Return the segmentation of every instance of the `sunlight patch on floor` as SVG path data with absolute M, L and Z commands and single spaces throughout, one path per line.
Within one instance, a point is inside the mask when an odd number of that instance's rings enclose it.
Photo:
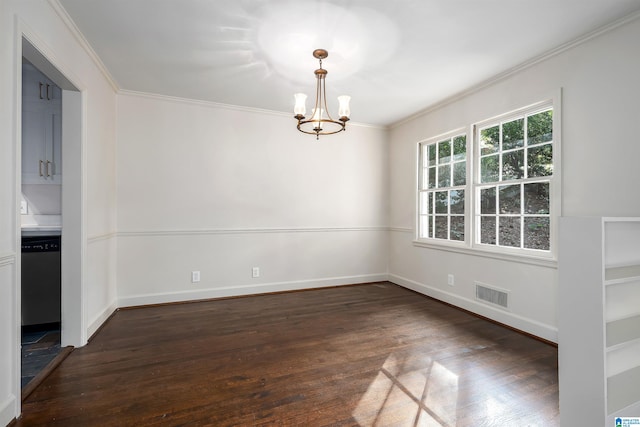
M 458 394 L 458 376 L 439 363 L 430 361 L 426 364 L 430 367 L 424 369 L 412 370 L 408 368 L 408 361 L 400 359 L 393 354 L 386 360 L 376 377 L 362 397 L 353 413 L 354 417 L 360 426 L 405 426 L 438 427 L 456 426 L 456 405 Z

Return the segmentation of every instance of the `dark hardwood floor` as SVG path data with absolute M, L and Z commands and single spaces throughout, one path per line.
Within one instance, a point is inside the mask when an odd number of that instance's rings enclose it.
M 23 403 L 23 415 L 15 426 L 168 426 L 189 425 L 244 426 L 559 426 L 557 360 L 557 348 L 389 283 L 363 285 L 117 311 L 87 346 L 74 350 Z

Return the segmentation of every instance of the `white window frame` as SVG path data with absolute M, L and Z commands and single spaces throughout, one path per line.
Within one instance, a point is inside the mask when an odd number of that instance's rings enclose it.
M 559 90 L 544 101 L 534 103 L 491 118 L 476 122 L 468 126 L 417 142 L 417 172 L 415 212 L 415 237 L 413 242 L 415 246 L 468 254 L 555 268 L 557 264 L 558 221 L 561 214 L 561 124 L 562 120 L 561 91 Z M 479 243 L 478 217 L 480 207 L 479 188 L 486 187 L 487 183 L 480 183 L 480 164 L 479 129 L 522 116 L 528 116 L 548 109 L 553 109 L 553 174 L 543 180 L 549 180 L 549 218 L 550 223 L 549 250 L 542 250 L 506 247 Z M 465 241 L 452 241 L 433 238 L 420 238 L 420 184 L 422 177 L 422 160 L 420 159 L 421 145 L 436 142 L 452 135 L 466 131 L 467 139 L 467 178 L 465 190 Z
M 471 205 L 469 199 L 469 193 L 472 189 L 469 185 L 472 175 L 470 172 L 471 166 L 469 153 L 473 146 L 471 141 L 469 132 L 467 128 L 460 128 L 425 140 L 418 143 L 418 173 L 416 211 L 416 240 L 422 242 L 436 242 L 441 245 L 450 245 L 454 247 L 468 246 L 469 242 L 471 229 L 469 226 L 470 217 L 469 212 Z M 451 185 L 447 187 L 442 187 L 441 191 L 447 191 L 460 188 L 464 189 L 465 194 L 464 211 L 464 240 L 455 240 L 432 237 L 424 238 L 420 238 L 421 230 L 421 205 L 421 193 L 426 192 L 436 192 L 440 189 L 437 186 L 431 189 L 427 188 L 423 188 L 424 176 L 424 171 L 429 168 L 423 165 L 422 156 L 423 148 L 447 139 L 453 140 L 455 137 L 464 135 L 466 140 L 465 157 L 465 182 L 464 186 L 457 186 Z M 450 207 L 448 205 L 449 211 L 446 215 L 449 223 L 451 218 Z M 456 162 L 453 160 L 449 163 L 453 166 Z M 436 183 L 438 179 L 438 175 L 436 175 Z M 448 224 L 448 230 L 450 230 L 450 224 Z

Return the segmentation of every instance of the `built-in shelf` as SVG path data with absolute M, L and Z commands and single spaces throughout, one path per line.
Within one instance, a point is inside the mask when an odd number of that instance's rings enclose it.
M 559 262 L 559 365 L 561 425 L 613 426 L 613 417 L 640 406 L 640 218 L 574 217 L 562 217 L 560 221 Z
M 608 350 L 613 349 L 625 344 L 636 340 L 640 340 L 640 315 L 627 318 L 606 323 L 606 343 Z
M 640 366 L 635 368 L 618 374 L 607 379 L 607 401 L 609 413 L 613 413 L 637 402 L 640 401 Z
M 627 266 L 611 268 L 607 268 L 605 271 L 605 285 L 611 285 L 633 281 L 640 281 L 640 265 L 634 265 L 630 266 Z

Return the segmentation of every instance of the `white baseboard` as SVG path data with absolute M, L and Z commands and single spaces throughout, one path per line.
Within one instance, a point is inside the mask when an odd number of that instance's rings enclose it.
M 118 299 L 118 307 L 126 307 L 176 302 L 228 297 L 277 292 L 308 289 L 355 284 L 383 281 L 388 280 L 388 275 L 384 273 L 375 274 L 316 279 L 258 284 L 231 286 L 198 290 L 129 296 Z
M 97 316 L 90 322 L 87 332 L 87 337 L 91 337 L 110 316 L 113 312 L 117 310 L 118 306 L 117 304 L 117 300 L 114 300 Z
M 0 405 L 0 425 L 5 426 L 7 425 L 16 418 L 16 399 L 14 395 L 10 394 Z
M 388 280 L 394 283 L 417 292 L 464 309 L 503 324 L 552 342 L 558 343 L 558 332 L 557 328 L 516 314 L 491 307 L 473 300 L 420 283 L 404 277 L 393 274 L 388 274 Z

